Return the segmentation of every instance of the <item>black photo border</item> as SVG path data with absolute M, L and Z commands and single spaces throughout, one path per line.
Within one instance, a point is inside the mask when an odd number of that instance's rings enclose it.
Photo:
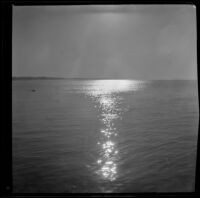
M 1 157 L 1 171 L 0 176 L 1 182 L 0 187 L 0 195 L 3 197 L 89 197 L 156 197 L 199 197 L 200 193 L 199 185 L 200 179 L 200 154 L 199 131 L 199 125 L 198 128 L 198 139 L 196 167 L 195 188 L 195 192 L 187 193 L 120 193 L 121 194 L 115 193 L 90 193 L 86 194 L 74 193 L 56 193 L 52 194 L 46 193 L 13 193 L 12 188 L 12 6 L 35 5 L 86 5 L 93 4 L 97 5 L 106 4 L 170 4 L 185 4 L 192 5 L 196 6 L 197 32 L 199 28 L 199 6 L 198 1 L 160 1 L 153 1 L 137 0 L 133 1 L 129 0 L 120 1 L 108 0 L 78 0 L 42 0 L 38 1 L 34 0 L 0 0 L 1 29 L 0 27 L 1 38 L 0 77 L 1 93 L 0 97 L 2 101 L 1 102 L 1 122 L 0 135 Z M 199 86 L 199 67 L 198 69 L 199 58 L 198 54 L 199 50 L 199 44 L 198 33 L 197 35 L 197 64 L 198 94 L 200 89 Z

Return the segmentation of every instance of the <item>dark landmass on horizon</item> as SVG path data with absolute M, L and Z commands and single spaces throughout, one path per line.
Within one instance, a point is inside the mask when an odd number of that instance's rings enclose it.
M 104 77 L 100 78 L 80 78 L 76 77 L 78 78 L 73 77 L 75 78 L 59 77 L 48 77 L 42 76 L 34 77 L 26 76 L 18 77 L 14 76 L 13 78 L 12 76 L 12 80 L 39 80 L 37 79 L 42 80 L 55 80 L 53 79 L 57 80 L 61 79 L 62 81 L 62 79 L 71 80 L 133 80 L 150 81 L 158 81 L 162 80 L 165 81 L 170 80 L 168 81 L 172 80 L 175 81 L 175 80 L 179 81 L 177 80 L 184 81 L 186 80 L 191 81 L 197 81 L 197 79 L 144 79 L 128 78 L 108 78 Z

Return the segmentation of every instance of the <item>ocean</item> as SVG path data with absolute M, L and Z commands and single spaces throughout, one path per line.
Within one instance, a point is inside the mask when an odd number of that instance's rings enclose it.
M 148 81 L 130 80 L 52 79 L 34 79 L 24 80 L 12 80 L 12 123 L 13 193 L 129 193 L 152 192 L 194 192 L 195 180 L 196 157 L 199 113 L 198 108 L 198 93 L 197 80 L 164 80 Z

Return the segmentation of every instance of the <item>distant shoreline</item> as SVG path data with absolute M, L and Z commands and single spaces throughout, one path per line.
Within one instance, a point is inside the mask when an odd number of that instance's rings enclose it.
M 126 78 L 72 78 L 56 77 L 12 77 L 12 80 L 128 80 L 149 81 L 162 81 L 160 80 L 165 81 L 197 81 L 197 79 L 145 79 L 147 80 L 142 79 Z

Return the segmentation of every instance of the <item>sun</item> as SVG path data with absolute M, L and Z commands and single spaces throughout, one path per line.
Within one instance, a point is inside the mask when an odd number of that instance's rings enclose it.
M 99 17 L 100 20 L 103 25 L 108 28 L 119 27 L 123 24 L 122 21 L 123 23 L 124 15 L 122 13 L 110 12 L 104 12 L 106 13 L 101 13 Z

